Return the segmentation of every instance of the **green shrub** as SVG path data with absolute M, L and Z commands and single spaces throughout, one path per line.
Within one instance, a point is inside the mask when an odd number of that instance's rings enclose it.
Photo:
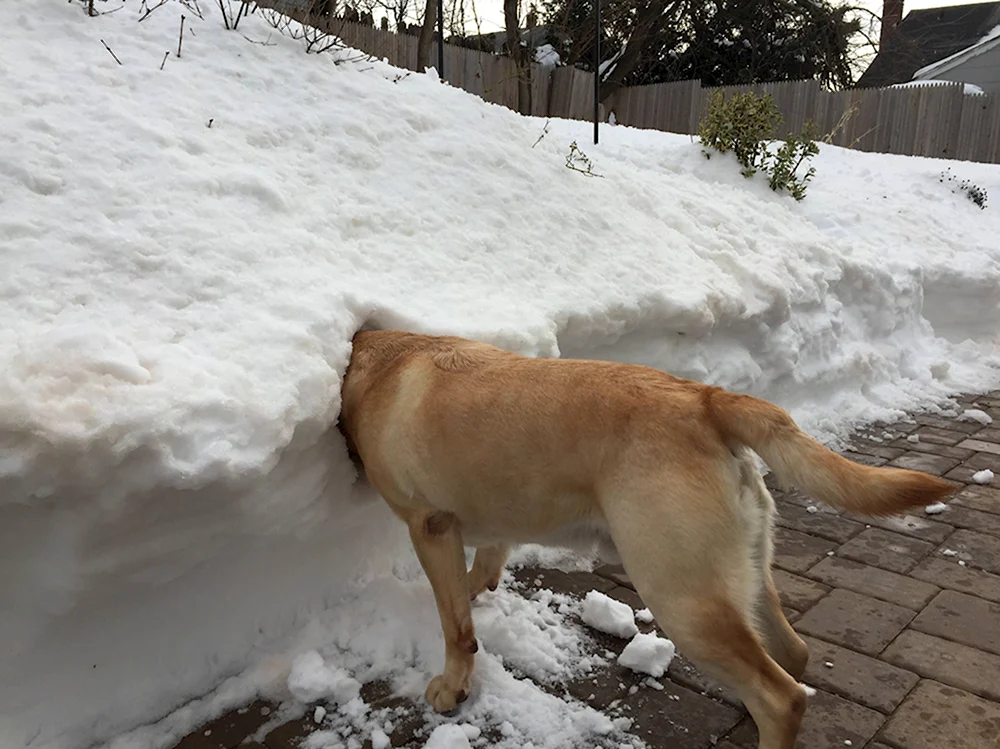
M 798 168 L 806 159 L 810 159 L 819 153 L 819 148 L 815 141 L 818 136 L 818 129 L 813 122 L 807 121 L 802 133 L 792 136 L 771 156 L 767 169 L 769 176 L 769 184 L 772 190 L 777 191 L 786 190 L 796 201 L 801 201 L 805 196 L 806 186 L 815 173 L 815 168 L 810 165 L 802 177 L 797 176 Z
M 699 140 L 706 148 L 723 153 L 732 152 L 741 166 L 741 173 L 748 178 L 760 171 L 767 173 L 771 190 L 786 191 L 798 201 L 804 198 L 807 184 L 816 171 L 811 165 L 802 177 L 798 175 L 799 166 L 819 152 L 815 141 L 818 136 L 817 127 L 809 121 L 801 133 L 791 137 L 775 150 L 770 150 L 782 118 L 770 95 L 760 97 L 752 92 L 734 95 L 726 100 L 721 89 L 711 94 L 707 111 L 699 126 Z M 704 150 L 707 159 L 711 152 Z

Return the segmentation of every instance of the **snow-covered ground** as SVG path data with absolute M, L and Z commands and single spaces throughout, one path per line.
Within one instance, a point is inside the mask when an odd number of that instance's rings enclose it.
M 164 718 L 119 740 L 118 747 L 163 746 L 194 722 L 260 691 L 283 695 L 294 657 L 315 650 L 336 678 L 393 677 L 402 692 L 418 695 L 443 651 L 433 604 L 398 523 L 356 479 L 335 424 L 351 335 L 367 318 L 419 331 L 463 334 L 534 356 L 598 357 L 634 361 L 767 397 L 787 407 L 813 433 L 833 441 L 856 423 L 942 402 L 949 393 L 993 387 L 999 382 L 1000 220 L 993 205 L 983 211 L 939 177 L 944 169 L 1000 195 L 1000 167 L 822 149 L 807 199 L 800 204 L 742 176 L 729 158 L 705 159 L 689 137 L 605 126 L 599 148 L 590 144 L 587 123 L 533 120 L 383 63 L 313 55 L 251 15 L 234 32 L 223 29 L 217 8 L 201 1 L 204 20 L 172 0 L 139 23 L 140 3 L 94 19 L 63 2 L 0 4 L 0 613 L 0 747 L 79 749 Z M 572 621 L 575 603 L 539 599 L 527 602 L 501 589 L 475 606 L 482 644 L 475 691 L 462 715 L 502 726 L 510 745 L 568 745 L 621 729 L 583 705 L 548 697 L 502 668 L 556 681 L 574 671 L 586 635 Z M 593 161 L 596 178 L 565 167 L 573 140 Z M 182 56 L 175 56 L 181 12 L 186 15 Z M 340 719 L 366 720 L 356 703 Z

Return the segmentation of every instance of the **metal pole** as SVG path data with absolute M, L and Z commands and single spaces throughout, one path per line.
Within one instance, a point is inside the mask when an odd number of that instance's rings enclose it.
M 444 53 L 443 0 L 438 0 L 437 7 L 437 21 L 439 38 L 438 43 L 438 67 L 439 77 L 443 82 L 444 78 L 443 72 L 444 60 Z
M 594 113 L 593 117 L 594 129 L 594 145 L 598 144 L 599 136 L 599 102 L 600 80 L 600 65 L 601 61 L 600 48 L 601 12 L 600 0 L 595 0 L 595 42 L 594 65 L 595 69 L 594 76 Z

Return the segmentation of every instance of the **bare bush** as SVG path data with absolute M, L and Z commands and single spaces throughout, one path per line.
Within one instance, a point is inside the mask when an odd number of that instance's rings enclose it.
M 312 0 L 287 14 L 278 9 L 258 4 L 259 14 L 267 24 L 283 35 L 303 42 L 307 53 L 321 53 L 335 51 L 352 51 L 342 40 L 345 24 L 355 22 L 359 17 L 355 10 L 354 14 L 345 13 L 338 17 L 335 12 L 335 3 L 330 0 Z M 349 56 L 336 56 L 335 63 L 363 61 L 375 59 L 374 55 L 359 52 Z
M 245 0 L 226 0 L 217 0 L 217 4 L 222 14 L 224 25 L 227 30 L 237 30 L 241 19 L 246 15 L 251 3 Z M 188 0 L 196 3 L 198 0 Z

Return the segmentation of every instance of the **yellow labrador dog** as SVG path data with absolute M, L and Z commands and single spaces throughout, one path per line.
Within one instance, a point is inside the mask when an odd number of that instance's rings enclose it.
M 865 467 L 841 457 L 804 434 L 785 411 L 765 401 L 678 378 L 650 368 L 610 362 L 527 358 L 470 340 L 385 330 L 358 332 L 342 390 L 341 428 L 370 481 L 406 525 L 437 600 L 446 646 L 445 671 L 431 680 L 425 695 L 436 711 L 449 712 L 467 697 L 477 647 L 469 601 L 486 588 L 496 588 L 511 544 L 526 542 L 560 544 L 583 537 L 612 543 L 637 591 L 681 652 L 736 691 L 759 726 L 759 749 L 793 749 L 806 704 L 806 694 L 799 682 L 807 663 L 807 648 L 783 616 L 770 570 L 775 506 L 749 450 L 757 452 L 780 479 L 835 507 L 871 515 L 887 515 L 939 501 L 953 490 L 940 478 L 909 470 Z M 466 571 L 463 546 L 477 547 L 472 570 Z

